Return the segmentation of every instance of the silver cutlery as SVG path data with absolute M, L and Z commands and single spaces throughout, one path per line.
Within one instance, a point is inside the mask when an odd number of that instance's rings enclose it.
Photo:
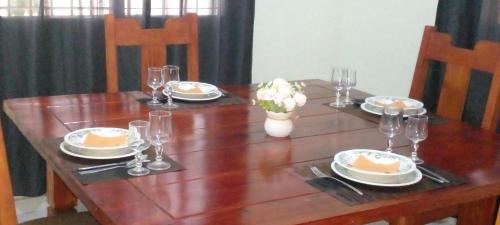
M 309 168 L 311 169 L 311 170 L 317 177 L 324 178 L 329 178 L 338 182 L 342 184 L 355 192 L 360 195 L 363 195 L 363 192 L 362 192 L 358 189 L 343 181 L 334 177 L 330 176 L 329 176 L 318 169 L 317 167 L 313 166 Z
M 417 165 L 417 168 L 421 170 L 422 171 L 426 172 L 428 175 L 432 176 L 437 179 L 438 179 L 444 183 L 450 183 L 450 181 L 444 177 L 432 171 L 421 166 Z
M 77 172 L 82 175 L 96 173 L 105 171 L 118 168 L 130 168 L 134 167 L 136 162 L 133 160 L 128 162 L 119 163 L 115 165 L 106 167 L 102 167 L 93 169 L 89 169 L 81 171 Z M 151 160 L 142 160 L 141 163 L 145 162 L 149 162 Z
M 424 173 L 422 173 L 423 176 L 428 178 L 434 181 L 442 184 L 446 182 L 442 180 L 437 178 Z
M 93 166 L 85 167 L 78 168 L 77 171 L 83 171 L 97 169 L 109 167 L 124 165 L 129 164 L 127 163 L 135 164 L 136 160 L 137 159 L 133 159 L 133 160 L 121 162 L 105 164 Z M 141 159 L 144 163 L 147 158 L 147 155 L 143 155 L 142 154 Z

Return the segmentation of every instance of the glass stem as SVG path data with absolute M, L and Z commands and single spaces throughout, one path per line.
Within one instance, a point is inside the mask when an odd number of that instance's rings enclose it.
M 155 102 L 157 101 L 156 90 L 157 92 L 156 88 L 153 88 L 152 93 L 152 101 Z
M 348 102 L 350 101 L 349 89 L 346 89 L 346 92 L 345 101 Z
M 142 157 L 141 157 L 142 155 L 141 150 L 140 152 L 137 148 L 136 151 L 135 157 L 136 161 L 135 166 L 138 170 L 139 169 L 142 167 Z
M 155 158 L 156 161 L 162 161 L 163 146 L 162 145 L 159 145 L 155 146 L 156 157 Z
M 387 147 L 386 151 L 391 152 L 392 152 L 392 148 L 393 144 L 392 137 L 388 137 L 387 140 Z
M 172 88 L 169 84 L 167 87 L 168 101 L 168 105 L 172 105 L 173 104 L 172 101 Z
M 413 150 L 411 154 L 411 158 L 414 162 L 415 161 L 418 159 L 417 155 L 417 151 L 419 147 L 419 146 L 418 142 L 413 142 L 412 146 Z
M 339 105 L 340 105 L 340 90 L 337 89 L 336 100 L 336 104 Z

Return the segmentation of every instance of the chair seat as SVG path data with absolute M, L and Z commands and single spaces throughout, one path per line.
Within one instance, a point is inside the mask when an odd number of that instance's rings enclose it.
M 28 221 L 21 224 L 19 225 L 69 225 L 73 224 L 84 225 L 98 225 L 98 224 L 92 216 L 87 212 L 82 212 L 80 213 L 68 213 L 55 216 Z

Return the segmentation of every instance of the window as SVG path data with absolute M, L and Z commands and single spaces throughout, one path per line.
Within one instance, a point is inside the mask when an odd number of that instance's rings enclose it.
M 76 16 L 88 16 L 109 14 L 112 10 L 112 4 L 113 0 L 0 0 L 0 16 L 8 17 L 19 16 L 38 16 L 41 12 L 45 16 L 59 17 Z M 219 13 L 219 0 L 151 0 L 151 16 L 164 16 L 169 15 L 178 16 L 187 13 L 196 13 L 199 15 L 215 15 Z M 124 15 L 142 15 L 144 5 L 143 0 L 124 0 Z M 43 12 L 40 7 L 41 1 L 43 4 Z

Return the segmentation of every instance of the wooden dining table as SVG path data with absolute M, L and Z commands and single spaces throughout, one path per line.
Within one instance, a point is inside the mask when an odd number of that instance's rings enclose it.
M 47 163 L 48 195 L 51 212 L 58 213 L 73 207 L 76 198 L 82 202 L 99 223 L 120 225 L 187 224 L 193 225 L 204 224 L 362 224 L 385 219 L 392 224 L 421 224 L 451 215 L 457 216 L 459 224 L 470 225 L 493 224 L 496 215 L 497 197 L 500 193 L 500 135 L 457 121 L 451 120 L 429 126 L 429 137 L 421 143 L 419 154 L 428 165 L 450 172 L 464 180 L 461 184 L 353 205 L 349 205 L 309 184 L 305 180 L 314 178 L 313 173 L 299 173 L 297 169 L 319 164 L 329 164 L 337 152 L 350 149 L 385 149 L 386 136 L 378 131 L 378 123 L 350 113 L 330 107 L 326 104 L 335 100 L 335 92 L 328 82 L 320 80 L 305 80 L 307 103 L 299 111 L 290 137 L 278 138 L 268 136 L 264 130 L 265 112 L 250 101 L 255 95 L 255 85 L 222 86 L 227 92 L 247 100 L 246 103 L 187 108 L 173 111 L 173 139 L 168 145 L 166 154 L 185 168 L 180 171 L 123 179 L 118 179 L 82 185 L 73 172 L 80 166 L 78 159 L 65 155 L 48 143 L 78 129 L 90 127 L 112 127 L 127 128 L 129 121 L 140 119 L 147 120 L 150 107 L 137 100 L 145 95 L 137 91 L 113 93 L 96 93 L 9 99 L 4 101 L 3 110 Z M 406 156 L 410 155 L 410 144 L 403 133 L 395 137 L 395 152 Z M 357 90 L 351 90 L 353 98 L 363 98 L 370 95 Z M 362 185 L 352 182 L 355 187 Z

